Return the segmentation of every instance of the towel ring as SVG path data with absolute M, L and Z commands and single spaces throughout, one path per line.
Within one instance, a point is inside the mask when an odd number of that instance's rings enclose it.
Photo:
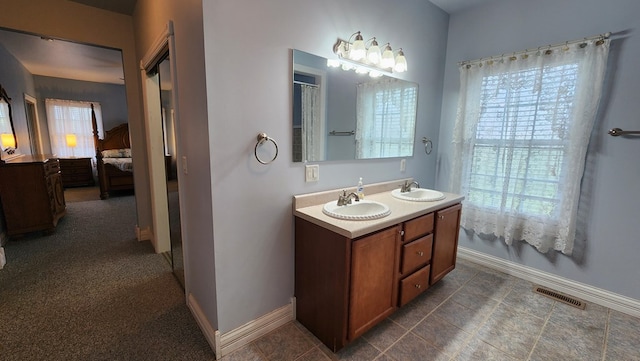
M 275 140 L 267 135 L 266 133 L 259 133 L 257 136 L 257 142 L 254 149 L 254 154 L 258 162 L 265 165 L 270 163 L 272 162 L 277 158 L 278 154 L 278 146 Z M 274 144 L 275 148 L 275 154 L 271 160 L 267 161 L 260 159 L 257 153 L 258 146 L 262 144 L 267 141 L 271 141 Z
M 422 141 L 424 144 L 425 149 L 425 153 L 428 155 L 431 154 L 433 146 L 432 141 L 429 139 L 423 136 Z

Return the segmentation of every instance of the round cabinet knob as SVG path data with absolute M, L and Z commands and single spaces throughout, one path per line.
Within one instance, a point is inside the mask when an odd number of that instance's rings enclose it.
M 405 234 L 404 230 L 401 230 L 400 233 L 401 236 L 404 236 L 404 232 Z
M 422 288 L 421 287 L 421 285 L 419 284 L 415 284 L 415 287 L 418 289 Z

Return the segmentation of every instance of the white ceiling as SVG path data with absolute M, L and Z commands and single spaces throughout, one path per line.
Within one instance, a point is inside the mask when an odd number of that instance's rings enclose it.
M 493 0 L 428 0 L 439 7 L 447 13 L 452 14 L 468 8 L 474 7 L 481 4 L 486 3 Z
M 121 51 L 60 40 L 47 41 L 38 36 L 21 33 L 0 29 L 0 44 L 6 48 L 31 74 L 46 76 L 96 82 L 119 84 L 124 84 Z M 135 7 L 136 0 L 70 0 L 86 5 L 130 15 Z M 428 0 L 450 14 L 493 0 Z
M 60 40 L 48 40 L 41 37 L 7 30 L 0 30 L 0 44 L 19 61 L 20 61 L 27 70 L 34 75 L 38 75 L 86 81 L 117 84 L 124 84 L 123 68 L 121 51 Z

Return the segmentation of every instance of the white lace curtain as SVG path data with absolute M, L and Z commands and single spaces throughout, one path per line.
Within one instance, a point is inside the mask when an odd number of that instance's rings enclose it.
M 102 139 L 104 136 L 100 104 L 96 102 L 88 102 L 54 99 L 46 99 L 45 102 L 50 141 L 51 141 L 51 151 L 59 157 L 95 157 L 95 150 L 91 114 L 91 104 L 93 104 L 97 122 L 99 135 Z M 77 147 L 72 147 L 67 146 L 66 138 L 68 134 L 72 134 L 76 136 Z
M 302 129 L 302 159 L 308 161 L 314 161 L 323 160 L 323 148 L 324 146 L 322 142 L 324 130 L 322 128 L 322 121 L 320 118 L 320 93 L 318 87 L 314 86 L 301 84 L 301 95 Z
M 462 213 L 461 226 L 476 233 L 494 235 L 503 238 L 509 246 L 514 241 L 524 240 L 543 252 L 553 249 L 571 255 L 575 236 L 578 203 L 587 147 L 599 104 L 609 47 L 609 40 L 595 39 L 542 50 L 472 63 L 463 63 L 460 68 L 461 83 L 457 117 L 454 129 L 451 191 L 465 195 L 465 208 Z
M 413 145 L 415 130 L 415 124 L 417 112 L 417 84 L 392 79 L 374 82 L 370 82 L 358 84 L 357 95 L 356 132 L 355 136 L 356 146 L 356 159 L 410 156 L 413 155 Z

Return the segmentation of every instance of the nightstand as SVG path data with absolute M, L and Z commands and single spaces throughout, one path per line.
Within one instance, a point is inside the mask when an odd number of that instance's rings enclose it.
M 87 157 L 85 158 L 60 158 L 59 160 L 63 186 L 66 188 L 68 187 L 87 186 L 94 186 L 94 181 L 92 167 L 92 158 Z

